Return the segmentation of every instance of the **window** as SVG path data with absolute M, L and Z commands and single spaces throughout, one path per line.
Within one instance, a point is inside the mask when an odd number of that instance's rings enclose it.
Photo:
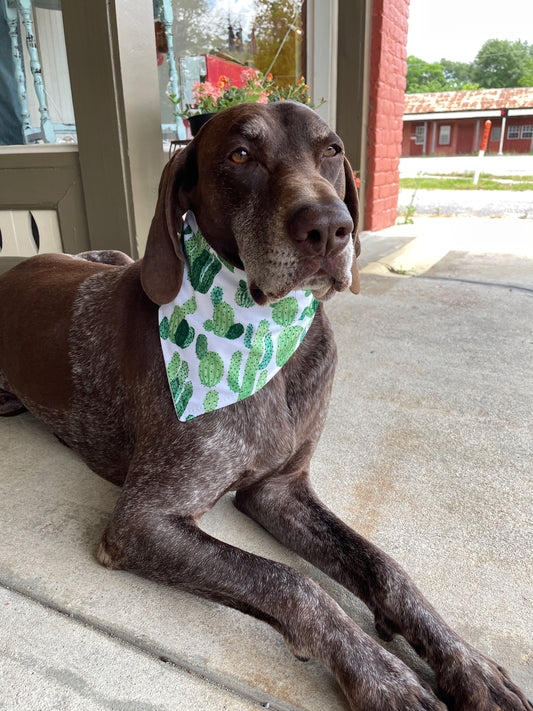
M 521 128 L 521 137 L 522 139 L 531 138 L 533 137 L 533 125 L 529 124 L 531 125 L 523 125 Z
M 415 138 L 415 144 L 418 145 L 422 145 L 424 144 L 425 136 L 425 126 L 421 125 L 416 127 Z
M 183 122 L 183 116 L 196 102 L 195 83 L 206 83 L 204 89 L 214 97 L 222 93 L 225 76 L 231 85 L 240 87 L 260 72 L 266 76 L 271 73 L 275 84 L 282 88 L 299 86 L 300 78 L 305 70 L 305 15 L 301 0 L 284 0 L 280 2 L 239 2 L 224 0 L 154 0 L 154 14 L 157 42 L 157 56 L 164 139 L 170 141 L 176 138 L 183 140 L 191 135 Z
M 508 139 L 518 139 L 520 136 L 520 126 L 514 125 L 513 126 L 509 126 L 508 131 Z
M 0 145 L 12 145 L 46 143 L 77 143 L 72 102 L 60 0 L 28 0 L 22 3 L 18 2 L 0 3 L 0 74 L 2 78 L 0 93 Z
M 441 125 L 439 129 L 439 145 L 450 145 L 451 126 L 449 125 Z
M 501 128 L 500 126 L 496 126 L 492 128 L 491 135 L 491 141 L 499 141 L 500 139 L 501 132 Z

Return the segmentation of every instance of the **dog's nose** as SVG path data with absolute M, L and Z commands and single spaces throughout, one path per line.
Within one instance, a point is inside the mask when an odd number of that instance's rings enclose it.
M 290 220 L 289 229 L 290 235 L 300 248 L 311 255 L 330 255 L 340 251 L 345 247 L 349 240 L 354 227 L 351 217 L 345 205 L 340 200 L 326 203 L 314 203 L 300 207 Z

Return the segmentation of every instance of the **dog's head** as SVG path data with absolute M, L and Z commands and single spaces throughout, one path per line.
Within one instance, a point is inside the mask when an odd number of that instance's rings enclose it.
M 216 252 L 233 265 L 245 270 L 251 295 L 259 305 L 277 301 L 294 289 L 310 289 L 318 299 L 325 300 L 336 292 L 349 288 L 358 294 L 359 282 L 356 260 L 360 250 L 357 234 L 358 202 L 353 172 L 345 156 L 342 141 L 312 109 L 294 102 L 277 102 L 265 105 L 249 103 L 230 108 L 214 116 L 187 147 L 173 156 L 165 168 L 161 179 L 158 202 L 149 235 L 141 273 L 142 288 L 156 304 L 168 303 L 177 295 L 181 285 L 183 266 L 179 242 L 183 215 L 189 208 L 194 212 L 201 232 Z

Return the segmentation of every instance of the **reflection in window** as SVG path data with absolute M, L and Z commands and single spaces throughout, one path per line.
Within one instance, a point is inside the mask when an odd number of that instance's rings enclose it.
M 0 117 L 0 145 L 10 145 L 26 143 L 39 143 L 76 142 L 76 133 L 70 87 L 60 0 L 0 0 Z
M 194 101 L 193 91 L 195 82 L 209 82 L 216 86 L 221 76 L 227 77 L 233 85 L 240 87 L 252 69 L 265 77 L 271 73 L 273 82 L 280 87 L 297 86 L 305 69 L 305 49 L 302 0 L 179 0 L 154 0 L 160 92 L 164 137 L 168 140 L 187 137 L 191 134 L 180 116 Z M 176 105 L 169 100 L 169 95 L 173 95 Z

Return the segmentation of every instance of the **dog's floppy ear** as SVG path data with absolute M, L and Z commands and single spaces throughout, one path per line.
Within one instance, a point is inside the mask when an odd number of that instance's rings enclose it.
M 145 252 L 141 265 L 141 282 L 143 290 L 152 301 L 159 305 L 168 303 L 174 299 L 181 287 L 184 266 L 180 245 L 180 237 L 183 226 L 183 215 L 189 206 L 185 190 L 192 188 L 197 180 L 197 170 L 194 145 L 190 144 L 186 148 L 176 153 L 165 166 L 160 182 L 157 205 L 150 229 Z
M 344 157 L 344 165 L 345 187 L 344 201 L 350 213 L 354 224 L 354 230 L 353 234 L 354 240 L 354 257 L 352 267 L 352 282 L 349 290 L 354 294 L 358 294 L 360 290 L 360 280 L 357 262 L 357 258 L 360 254 L 361 248 L 358 232 L 359 212 L 359 203 L 354 175 L 353 171 L 348 160 Z

